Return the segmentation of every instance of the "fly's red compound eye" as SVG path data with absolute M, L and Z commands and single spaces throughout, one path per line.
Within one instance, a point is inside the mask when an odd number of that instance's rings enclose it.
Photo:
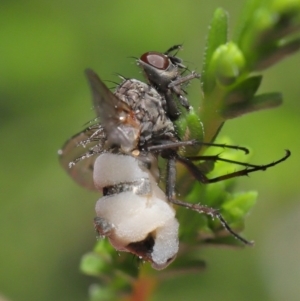
M 169 59 L 164 54 L 157 52 L 146 52 L 148 53 L 144 53 L 140 58 L 140 60 L 147 64 L 152 66 L 153 67 L 161 70 L 165 70 L 169 67 L 170 63 Z

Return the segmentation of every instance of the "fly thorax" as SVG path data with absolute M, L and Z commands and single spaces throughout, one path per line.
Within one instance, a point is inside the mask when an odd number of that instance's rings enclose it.
M 115 95 L 124 102 L 128 104 L 131 108 L 137 121 L 140 123 L 140 132 L 139 143 L 142 144 L 156 137 L 162 136 L 169 132 L 176 133 L 173 124 L 166 114 L 166 99 L 153 87 L 135 79 L 129 79 L 131 80 L 126 80 L 116 89 Z

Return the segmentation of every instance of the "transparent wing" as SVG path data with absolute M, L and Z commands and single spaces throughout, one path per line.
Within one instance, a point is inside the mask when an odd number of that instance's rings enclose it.
M 105 85 L 94 71 L 90 69 L 86 69 L 85 73 L 86 73 L 87 78 L 90 85 L 93 97 L 93 103 L 96 114 L 101 120 L 102 125 L 106 128 L 105 124 L 109 123 L 111 119 L 115 122 L 119 121 L 120 114 L 125 113 L 130 114 L 131 109 L 127 104 L 119 100 Z
M 86 75 L 91 88 L 93 99 L 93 103 L 96 114 L 101 120 L 101 125 L 100 123 L 92 125 L 69 139 L 58 153 L 60 164 L 78 184 L 92 190 L 95 190 L 93 179 L 93 167 L 96 157 L 104 151 L 104 149 L 108 150 L 115 145 L 119 145 L 124 151 L 131 150 L 136 145 L 140 129 L 139 124 L 135 121 L 134 114 L 129 106 L 123 101 L 117 98 L 105 85 L 100 79 L 94 71 L 87 69 Z
M 136 119 L 134 113 L 129 105 L 117 97 L 108 89 L 95 72 L 90 69 L 86 69 L 86 75 L 91 88 L 94 108 L 98 117 L 100 117 L 101 123 L 107 135 L 108 145 L 119 145 L 123 150 L 128 151 L 132 150 L 136 146 L 140 131 L 140 124 Z
M 80 185 L 88 189 L 92 190 L 96 190 L 94 186 L 93 177 L 93 170 L 94 162 L 98 155 L 103 152 L 106 139 L 106 135 L 103 128 L 100 124 L 96 124 L 98 125 L 93 125 L 87 128 L 83 131 L 77 134 L 70 138 L 58 152 L 59 156 L 59 161 L 61 165 L 74 180 Z

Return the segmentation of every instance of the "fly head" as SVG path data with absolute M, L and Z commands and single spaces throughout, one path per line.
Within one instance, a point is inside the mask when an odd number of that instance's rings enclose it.
M 171 55 L 172 52 L 181 48 L 181 45 L 177 45 L 170 48 L 164 53 L 154 51 L 146 52 L 137 60 L 137 64 L 141 67 L 148 82 L 156 88 L 159 93 L 163 95 L 167 102 L 165 109 L 170 119 L 175 120 L 179 117 L 180 111 L 177 106 L 174 96 L 178 99 L 182 106 L 188 110 L 190 109 L 190 104 L 185 96 L 186 92 L 183 90 L 182 85 L 189 82 L 191 79 L 199 77 L 199 74 L 193 72 L 189 75 L 183 76 L 183 73 L 188 69 L 182 64 L 182 60 L 175 55 L 177 54 Z

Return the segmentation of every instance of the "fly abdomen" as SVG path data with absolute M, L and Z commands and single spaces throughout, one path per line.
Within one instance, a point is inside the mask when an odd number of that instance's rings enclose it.
M 149 170 L 143 168 L 144 165 L 137 159 L 132 156 L 108 153 L 103 153 L 96 159 L 94 167 L 94 179 L 95 185 L 98 189 L 102 189 L 104 196 L 99 199 L 96 204 L 96 210 L 95 227 L 99 234 L 108 238 L 116 250 L 130 252 L 135 254 L 144 260 L 151 262 L 154 269 L 161 269 L 165 267 L 175 258 L 178 251 L 178 229 L 179 225 L 175 217 L 175 211 L 167 201 L 165 195 L 155 181 Z
M 115 187 L 119 185 L 125 186 L 125 183 L 138 183 L 142 179 L 149 179 L 149 173 L 141 169 L 136 158 L 126 155 L 114 154 L 107 152 L 99 155 L 95 162 L 93 175 L 94 183 L 97 189 L 101 190 L 105 187 Z
M 131 192 L 137 195 L 140 195 L 145 196 L 150 195 L 151 191 L 151 188 L 149 179 L 145 178 L 141 178 L 140 180 L 132 182 L 126 182 L 117 184 L 112 186 L 108 186 L 103 188 L 103 195 L 106 196 L 112 195 L 119 194 L 123 192 Z

